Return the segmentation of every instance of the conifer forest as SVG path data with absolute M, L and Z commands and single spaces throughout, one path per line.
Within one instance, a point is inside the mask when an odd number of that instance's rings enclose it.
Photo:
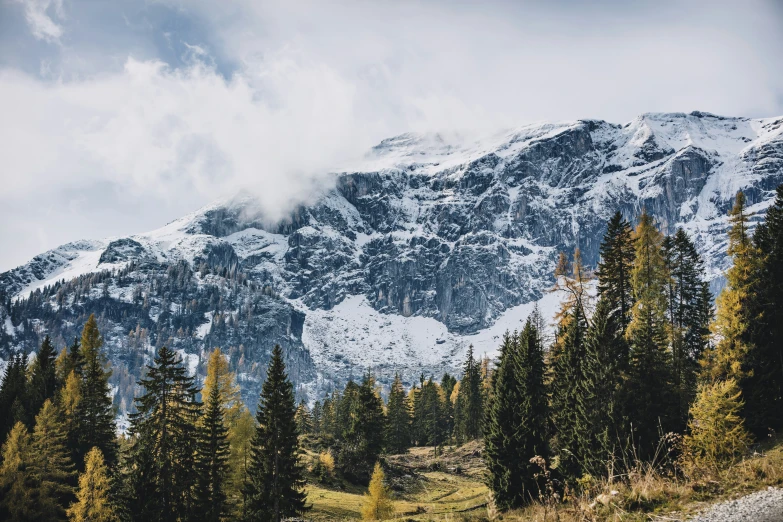
M 553 270 L 553 287 L 565 297 L 554 319 L 535 310 L 518 330 L 505 332 L 495 359 L 468 351 L 459 375 L 420 375 L 407 390 L 399 374 L 387 390 L 378 385 L 371 370 L 310 404 L 296 399 L 280 346 L 273 350 L 255 412 L 246 407 L 225 353 L 217 346 L 209 358 L 206 378 L 197 383 L 176 351 L 161 346 L 139 381 L 128 428 L 118 430 L 109 382 L 111 372 L 94 315 L 83 325 L 81 336 L 68 346 L 55 346 L 47 336 L 31 363 L 20 354 L 7 365 L 0 389 L 0 437 L 3 441 L 0 474 L 0 519 L 20 521 L 273 521 L 306 519 L 313 506 L 306 495 L 309 485 L 351 484 L 368 490 L 362 513 L 366 520 L 395 518 L 394 492 L 387 487 L 390 456 L 429 446 L 436 455 L 448 447 L 477 444 L 485 467 L 482 477 L 489 494 L 480 513 L 503 514 L 536 503 L 564 502 L 609 476 L 621 483 L 639 463 L 651 463 L 672 476 L 703 477 L 742 460 L 756 443 L 773 437 L 783 424 L 783 193 L 782 186 L 764 221 L 751 232 L 744 193 L 738 192 L 731 210 L 726 285 L 716 298 L 711 295 L 700 256 L 684 229 L 665 237 L 644 209 L 631 224 L 618 213 L 607 223 L 597 267 L 584 266 L 579 250 L 562 254 Z M 546 334 L 553 320 L 554 336 Z

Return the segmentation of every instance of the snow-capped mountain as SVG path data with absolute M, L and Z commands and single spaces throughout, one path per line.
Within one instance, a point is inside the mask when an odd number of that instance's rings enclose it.
M 776 186 L 783 182 L 783 118 L 757 119 L 723 117 L 697 112 L 689 114 L 645 114 L 622 126 L 595 120 L 530 125 L 479 138 L 439 134 L 407 134 L 382 141 L 360 162 L 334 174 L 334 184 L 315 203 L 297 208 L 287 220 L 269 226 L 249 196 L 216 203 L 152 232 L 121 238 L 70 243 L 36 257 L 27 264 L 0 275 L 0 290 L 5 297 L 0 319 L 0 357 L 17 350 L 33 351 L 44 333 L 52 334 L 61 345 L 72 338 L 89 313 L 99 314 L 114 367 L 119 400 L 128 400 L 134 379 L 156 345 L 168 344 L 182 351 L 195 372 L 203 371 L 206 350 L 219 345 L 229 351 L 251 405 L 254 401 L 272 345 L 283 344 L 299 389 L 311 397 L 371 367 L 383 382 L 399 370 L 409 383 L 424 374 L 455 370 L 471 342 L 480 353 L 493 353 L 504 330 L 519 326 L 537 300 L 547 314 L 557 306 L 558 296 L 548 293 L 557 252 L 579 247 L 587 264 L 595 265 L 608 218 L 618 209 L 631 221 L 646 206 L 667 234 L 682 226 L 694 239 L 705 258 L 714 291 L 720 289 L 726 262 L 726 214 L 738 189 L 744 191 L 756 220 L 769 204 Z

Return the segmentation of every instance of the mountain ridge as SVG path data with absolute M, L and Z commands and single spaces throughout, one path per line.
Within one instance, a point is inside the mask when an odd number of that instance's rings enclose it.
M 118 353 L 132 320 L 148 325 L 150 347 L 172 339 L 175 348 L 198 359 L 193 371 L 199 372 L 210 343 L 244 343 L 249 325 L 274 334 L 268 340 L 255 340 L 255 353 L 245 355 L 245 383 L 259 383 L 264 377 L 248 361 L 260 366 L 273 342 L 283 342 L 301 361 L 300 393 L 314 397 L 372 365 L 383 383 L 398 369 L 412 382 L 420 372 L 455 371 L 469 342 L 491 355 L 503 328 L 514 328 L 540 299 L 545 310 L 555 309 L 558 298 L 548 293 L 556 254 L 579 246 L 588 265 L 595 265 L 606 221 L 617 209 L 632 221 L 643 206 L 655 216 L 665 234 L 682 226 L 693 238 L 705 260 L 713 291 L 720 289 L 726 261 L 726 214 L 736 190 L 745 190 L 755 222 L 770 202 L 775 187 L 783 181 L 783 118 L 730 118 L 696 111 L 691 113 L 646 113 L 623 125 L 597 120 L 532 124 L 475 138 L 449 133 L 405 134 L 381 141 L 363 160 L 333 173 L 334 185 L 311 204 L 299 206 L 281 223 L 267 224 L 249 196 L 214 203 L 151 232 L 106 240 L 72 242 L 35 257 L 31 262 L 0 275 L 0 291 L 9 299 L 29 302 L 37 291 L 53 309 L 44 313 L 45 303 L 26 312 L 0 311 L 5 327 L 0 334 L 0 357 L 15 350 L 34 351 L 38 337 L 21 326 L 26 321 L 42 332 L 68 330 L 58 325 L 105 302 L 105 311 L 126 307 L 126 322 L 106 320 L 108 344 Z M 75 293 L 59 283 L 111 272 L 124 276 L 105 276 L 104 288 Z M 214 286 L 221 299 L 207 305 L 187 304 Z M 235 333 L 218 335 L 215 317 L 235 323 Z M 158 292 L 156 284 L 173 286 L 172 276 L 183 281 L 176 290 Z M 132 299 L 147 296 L 147 312 Z M 59 285 L 59 289 L 48 297 L 42 288 Z M 170 335 L 181 322 L 182 336 Z M 279 325 L 265 324 L 273 316 Z

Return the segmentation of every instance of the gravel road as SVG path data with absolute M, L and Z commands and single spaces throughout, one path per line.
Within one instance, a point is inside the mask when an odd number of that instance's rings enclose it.
M 770 487 L 770 488 L 733 500 L 718 503 L 692 518 L 689 522 L 783 522 L 783 489 Z

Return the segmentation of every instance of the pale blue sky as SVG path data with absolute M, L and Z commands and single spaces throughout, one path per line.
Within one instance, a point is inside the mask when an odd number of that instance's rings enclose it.
M 783 115 L 783 1 L 641 2 L 480 2 L 185 0 L 0 0 L 0 271 L 16 266 L 38 253 L 71 240 L 133 233 L 155 228 L 222 195 L 244 189 L 256 191 L 272 217 L 286 212 L 323 173 L 386 137 L 406 131 L 487 129 L 542 120 L 597 118 L 623 123 L 643 112 L 700 110 L 729 115 L 760 117 Z

